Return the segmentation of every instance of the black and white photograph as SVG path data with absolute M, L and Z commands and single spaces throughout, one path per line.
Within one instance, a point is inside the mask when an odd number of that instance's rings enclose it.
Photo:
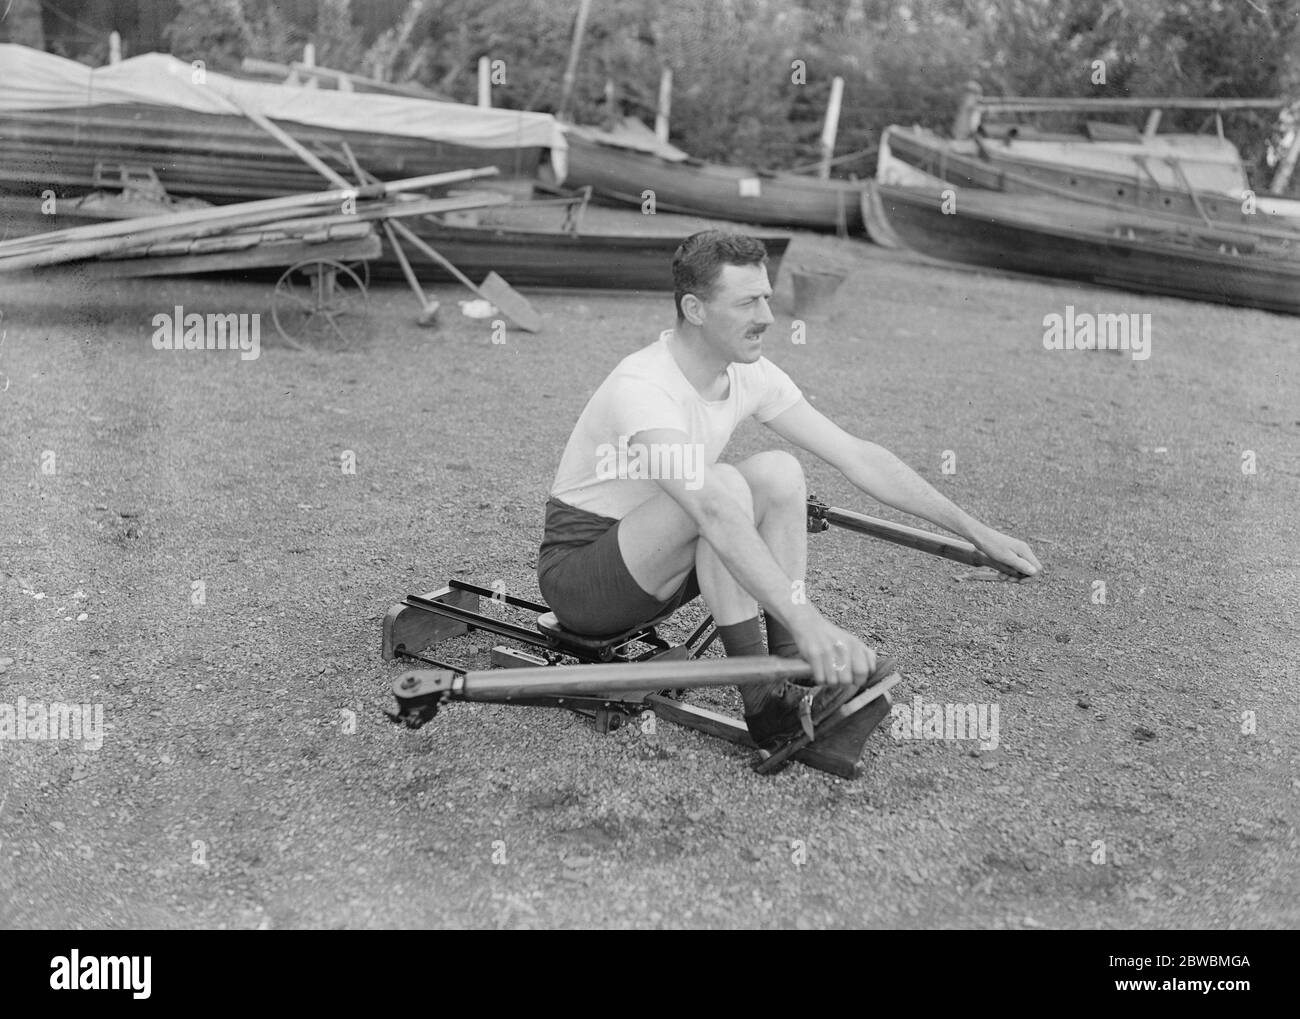
M 0 927 L 27 932 L 659 930 L 1110 931 L 1072 964 L 1109 1001 L 1150 992 L 1250 1002 L 1278 978 L 1241 937 L 1300 926 L 1300 0 L 0 0 Z M 150 958 L 66 939 L 25 976 L 44 988 L 149 998 Z

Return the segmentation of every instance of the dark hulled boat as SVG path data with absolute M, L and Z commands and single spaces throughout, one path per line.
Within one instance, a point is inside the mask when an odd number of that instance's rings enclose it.
M 765 172 L 746 167 L 711 163 L 689 158 L 674 159 L 596 140 L 594 133 L 568 131 L 568 185 L 575 187 L 590 186 L 599 197 L 640 208 L 646 205 L 648 192 L 653 192 L 655 210 L 708 217 L 751 224 L 857 233 L 863 228 L 860 203 L 868 182 L 818 178 L 787 172 Z
M 1121 206 L 1106 207 L 1063 202 L 1057 198 L 1002 194 L 970 188 L 959 189 L 950 203 L 937 188 L 907 188 L 877 185 L 878 209 L 892 232 L 905 246 L 930 257 L 996 269 L 1057 277 L 1133 291 L 1300 314 L 1300 240 L 1224 228 L 1195 227 L 1137 213 Z

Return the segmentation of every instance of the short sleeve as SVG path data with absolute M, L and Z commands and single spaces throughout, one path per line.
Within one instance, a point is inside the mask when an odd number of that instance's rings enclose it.
M 757 421 L 764 424 L 793 407 L 803 398 L 801 390 L 783 370 L 765 358 L 761 358 L 757 365 L 762 371 L 757 376 L 759 391 L 753 415 Z

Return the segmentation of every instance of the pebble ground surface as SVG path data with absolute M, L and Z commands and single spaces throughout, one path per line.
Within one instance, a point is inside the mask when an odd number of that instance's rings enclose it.
M 1266 313 L 941 267 L 854 241 L 798 234 L 781 273 L 766 351 L 834 421 L 891 449 L 980 519 L 1030 542 L 1048 572 L 1025 584 L 979 582 L 971 569 L 841 531 L 810 536 L 809 597 L 829 616 L 898 659 L 900 705 L 973 704 L 998 709 L 998 742 L 906 737 L 892 719 L 868 740 L 862 778 L 848 782 L 797 765 L 770 779 L 752 774 L 746 752 L 660 720 L 602 736 L 565 711 L 455 703 L 418 732 L 389 725 L 390 683 L 404 666 L 380 660 L 380 621 L 393 602 L 461 577 L 533 598 L 542 504 L 564 441 L 589 395 L 616 362 L 673 323 L 668 294 L 530 293 L 546 329 L 493 342 L 491 323 L 461 316 L 453 287 L 439 288 L 440 328 L 419 329 L 408 291 L 375 288 L 370 319 L 345 351 L 291 350 L 274 334 L 267 281 L 5 282 L 0 292 L 0 703 L 103 705 L 103 741 L 0 739 L 0 926 L 24 928 L 859 928 L 1289 928 L 1300 924 L 1300 717 L 1297 709 L 1300 462 L 1300 322 Z M 190 312 L 262 312 L 261 356 L 154 350 L 152 317 L 178 306 Z M 1044 349 L 1044 316 L 1076 311 L 1151 315 L 1151 356 Z M 829 267 L 848 274 L 833 302 L 795 324 L 791 271 Z M 830 504 L 905 519 L 861 495 L 831 468 L 803 454 L 810 489 Z M 752 422 L 732 440 L 731 459 L 782 443 Z M 450 649 L 472 663 L 489 650 L 485 639 Z M 694 700 L 737 711 L 734 690 Z M 699 611 L 690 608 L 667 631 L 683 637 Z

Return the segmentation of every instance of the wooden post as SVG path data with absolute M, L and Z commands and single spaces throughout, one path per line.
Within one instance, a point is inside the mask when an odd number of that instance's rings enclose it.
M 489 57 L 485 55 L 479 58 L 478 65 L 478 108 L 491 108 L 491 88 L 490 71 L 491 63 Z
M 965 83 L 952 131 L 952 137 L 956 140 L 962 140 L 972 137 L 977 130 L 981 114 L 982 96 L 982 88 L 977 81 L 971 80 Z
M 309 68 L 315 68 L 315 48 L 313 43 L 309 42 L 304 45 L 302 64 Z M 308 74 L 306 77 L 305 87 L 310 88 L 318 88 L 318 82 L 314 75 Z
M 570 120 L 569 110 L 575 81 L 577 65 L 583 36 L 591 5 L 591 0 L 581 0 L 573 37 L 570 53 L 563 76 L 561 96 L 556 119 Z
M 109 36 L 109 64 L 112 65 L 120 63 L 122 58 L 121 53 L 121 35 L 116 31 L 112 31 Z
M 658 96 L 658 106 L 655 123 L 655 133 L 659 140 L 665 144 L 669 142 L 670 127 L 671 99 L 673 75 L 671 68 L 664 68 L 662 72 Z
M 828 179 L 835 146 L 842 101 L 844 81 L 842 77 L 836 76 L 832 82 L 831 93 L 821 140 L 821 161 L 818 175 L 823 179 Z
M 619 125 L 620 118 L 618 104 L 616 82 L 611 78 L 606 78 L 604 90 L 604 101 L 606 113 L 605 126 L 607 130 L 614 131 Z
M 1297 164 L 1300 159 L 1300 117 L 1296 117 L 1293 129 L 1293 135 L 1291 143 L 1285 155 L 1279 165 L 1271 184 L 1271 191 L 1275 193 L 1282 193 L 1288 186 Z

